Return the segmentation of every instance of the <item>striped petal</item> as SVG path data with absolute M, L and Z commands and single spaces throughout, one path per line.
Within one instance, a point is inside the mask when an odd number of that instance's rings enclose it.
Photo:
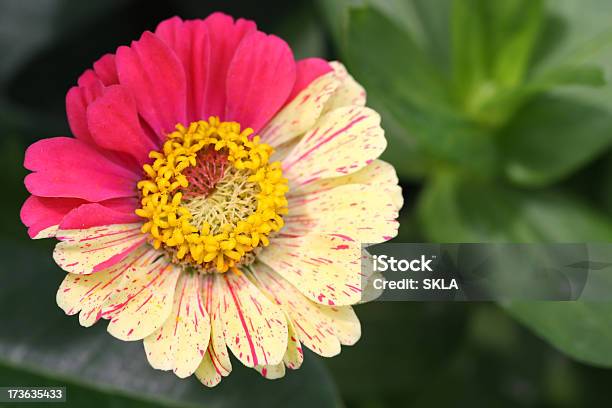
M 293 369 L 297 369 L 301 366 L 304 357 L 299 336 L 292 321 L 290 317 L 287 319 L 288 331 L 288 343 L 287 350 L 283 358 L 283 360 L 287 368 Z
M 359 339 L 361 335 L 361 326 L 358 318 L 351 306 L 331 307 L 319 306 L 317 305 L 318 310 L 330 321 L 334 329 L 334 333 L 342 345 L 354 345 Z
M 135 251 L 122 261 L 107 269 L 88 275 L 67 274 L 58 291 L 56 298 L 58 306 L 63 309 L 66 314 L 73 315 L 80 312 L 79 321 L 82 326 L 89 327 L 98 321 L 102 316 L 102 309 L 112 301 L 112 297 L 118 289 L 123 276 L 132 268 L 146 265 L 145 258 L 150 260 L 158 254 L 152 248 L 144 246 Z
M 176 290 L 172 312 L 162 327 L 144 339 L 144 345 L 149 363 L 155 368 L 163 370 L 172 370 L 179 378 L 185 378 L 194 373 L 200 364 L 207 349 L 210 336 L 210 321 L 204 305 L 202 287 L 203 279 L 202 275 L 183 273 L 179 279 Z
M 346 184 L 330 189 L 288 197 L 289 207 L 289 212 L 285 218 L 285 226 L 279 237 L 292 237 L 310 234 L 330 234 L 349 242 L 366 243 L 377 243 L 386 241 L 397 235 L 398 225 L 396 219 L 398 215 L 398 209 L 395 196 L 381 194 L 380 189 L 376 187 L 363 184 Z
M 210 346 L 204 356 L 202 361 L 195 372 L 195 375 L 201 383 L 208 387 L 213 387 L 220 383 L 223 377 L 222 373 L 221 368 L 217 366 L 214 362 L 212 354 Z
M 258 258 L 280 274 L 302 292 L 308 298 L 318 303 L 326 305 L 348 305 L 360 302 L 361 288 L 360 244 L 352 241 L 347 241 L 340 237 L 329 235 L 309 235 L 302 237 L 273 239 L 268 247 L 261 251 Z
M 289 315 L 300 341 L 307 347 L 316 353 L 325 357 L 330 357 L 340 353 L 340 342 L 336 333 L 335 322 L 323 311 L 327 307 L 316 304 L 305 297 L 292 285 L 266 266 L 261 264 L 255 264 L 254 276 L 264 292 Z
M 326 105 L 326 112 L 345 106 L 365 106 L 366 100 L 366 93 L 363 87 L 355 81 L 351 75 L 347 71 L 342 63 L 334 61 L 330 63 L 336 77 L 340 81 L 340 85 L 337 90 Z
M 141 232 L 139 223 L 132 224 L 118 224 L 82 229 L 58 230 L 56 234 L 57 238 L 62 241 L 56 245 L 53 255 L 55 262 L 63 269 L 68 272 L 78 274 L 88 274 L 105 269 L 123 260 L 133 251 L 145 243 L 145 237 Z
M 282 362 L 274 365 L 270 365 L 256 366 L 255 368 L 264 378 L 272 380 L 277 379 L 284 377 L 285 373 L 285 366 Z
M 260 133 L 263 141 L 273 146 L 279 146 L 304 133 L 315 125 L 320 116 L 327 102 L 338 87 L 339 83 L 332 72 L 318 78 L 302 91 L 273 118 Z
M 195 372 L 196 377 L 205 385 L 209 387 L 213 387 L 221 381 L 222 377 L 229 375 L 232 369 L 231 363 L 225 340 L 223 325 L 220 314 L 220 307 L 223 289 L 221 286 L 222 282 L 215 276 L 205 276 L 203 284 L 203 297 L 205 301 L 205 308 L 210 318 L 211 326 L 210 340 L 208 348 L 200 365 Z
M 227 345 L 236 357 L 247 367 L 254 367 L 260 365 L 275 365 L 282 361 L 287 345 L 288 332 L 285 317 L 281 309 L 269 301 L 263 293 L 241 273 L 225 273 L 219 278 L 223 284 L 223 298 L 221 306 L 221 317 L 224 324 L 224 334 Z
M 374 111 L 366 107 L 354 106 L 349 106 L 333 110 L 320 118 L 316 126 L 305 134 L 293 151 L 289 154 L 283 162 L 284 175 L 290 180 L 295 188 L 321 178 L 337 177 L 357 171 L 369 164 L 381 154 L 387 146 L 383 130 L 380 126 L 380 116 Z
M 171 264 L 157 253 L 154 258 L 143 259 L 140 263 L 127 270 L 117 285 L 118 290 L 113 295 L 106 306 L 102 309 L 101 316 L 110 320 L 107 330 L 112 335 L 121 340 L 127 341 L 138 340 L 145 338 L 161 327 L 166 321 L 172 310 L 173 304 L 173 298 L 177 281 L 180 274 L 180 269 Z
M 321 192 L 329 190 L 336 187 L 348 184 L 362 184 L 376 188 L 379 193 L 390 196 L 396 208 L 399 210 L 403 205 L 402 189 L 398 184 L 399 181 L 394 167 L 390 164 L 381 160 L 376 160 L 358 171 L 344 176 L 327 179 L 321 179 L 302 186 L 294 192 L 289 192 L 288 197 L 300 196 L 309 193 Z

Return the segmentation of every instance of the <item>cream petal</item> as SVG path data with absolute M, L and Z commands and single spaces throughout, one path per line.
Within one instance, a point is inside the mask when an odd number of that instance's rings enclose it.
M 334 71 L 336 78 L 340 81 L 340 85 L 328 102 L 325 108 L 325 112 L 333 110 L 341 107 L 354 105 L 359 106 L 365 106 L 366 100 L 366 93 L 364 88 L 354 80 L 354 79 L 347 71 L 343 64 L 333 60 L 330 64 Z
M 211 332 L 208 352 L 211 362 L 217 371 L 223 376 L 228 376 L 232 369 L 231 361 L 225 340 L 223 323 L 221 319 L 221 315 L 220 306 L 222 301 L 223 285 L 218 276 L 214 275 L 208 275 L 204 277 L 203 294 L 206 310 L 210 318 L 211 324 Z
M 58 291 L 56 298 L 58 306 L 64 310 L 66 314 L 72 315 L 80 312 L 79 319 L 81 325 L 88 327 L 97 322 L 101 316 L 103 307 L 111 302 L 121 280 L 122 276 L 137 265 L 143 265 L 145 259 L 150 261 L 159 254 L 152 247 L 144 246 L 136 250 L 125 259 L 109 268 L 89 275 L 67 274 Z
M 373 161 L 387 148 L 383 130 L 380 126 L 380 116 L 371 109 L 359 106 L 348 106 L 333 110 L 321 117 L 314 128 L 308 131 L 283 162 L 283 172 L 295 188 L 322 178 L 337 177 L 357 171 Z
M 394 167 L 390 164 L 381 160 L 376 160 L 358 171 L 347 175 L 333 178 L 321 179 L 305 185 L 301 186 L 294 191 L 290 191 L 287 197 L 289 198 L 302 195 L 330 190 L 336 187 L 349 184 L 363 184 L 376 188 L 380 195 L 389 195 L 398 211 L 403 205 L 402 189 L 398 184 L 399 181 Z
M 253 276 L 265 293 L 287 313 L 301 342 L 307 347 L 321 356 L 330 357 L 340 353 L 340 342 L 336 333 L 335 322 L 323 311 L 326 307 L 317 304 L 309 300 L 301 294 L 299 290 L 265 265 L 259 263 L 254 265 Z M 300 364 L 303 356 L 299 357 Z
M 155 259 L 146 259 L 141 264 L 137 264 L 127 270 L 122 276 L 117 284 L 117 289 L 100 313 L 102 317 L 110 320 L 107 330 L 111 334 L 119 339 L 127 341 L 143 339 L 161 327 L 169 316 L 173 306 L 173 298 L 177 280 L 180 274 L 180 269 L 170 263 L 163 256 Z
M 382 273 L 376 272 L 365 279 L 362 285 L 362 298 L 360 303 L 366 303 L 374 300 L 383 294 L 383 290 L 380 286 L 376 287 L 373 283 L 377 280 L 384 280 Z
M 56 245 L 53 255 L 55 262 L 63 269 L 68 272 L 78 274 L 88 274 L 105 269 L 122 260 L 134 250 L 144 244 L 146 239 L 140 230 L 141 224 L 135 223 L 133 224 L 120 224 L 95 227 L 85 229 L 57 230 L 56 237 L 61 241 Z
M 326 316 L 331 321 L 334 328 L 334 333 L 342 345 L 354 345 L 359 339 L 361 335 L 361 326 L 358 318 L 351 306 L 329 307 L 319 306 L 318 308 L 322 314 Z
M 196 274 L 182 273 L 177 284 L 172 312 L 162 327 L 144 339 L 144 346 L 149 363 L 155 368 L 163 370 L 172 370 L 179 378 L 185 378 L 194 373 L 200 364 L 207 349 L 210 336 L 210 321 L 204 305 L 202 286 L 203 276 Z
M 222 379 L 223 375 L 223 368 L 215 365 L 210 347 L 205 354 L 201 363 L 195 372 L 195 375 L 201 383 L 208 387 L 213 387 L 220 383 Z
M 205 302 L 205 306 L 211 321 L 211 337 L 208 348 L 200 365 L 195 373 L 196 377 L 207 387 L 214 387 L 221 381 L 223 377 L 229 375 L 232 369 L 231 363 L 225 340 L 223 326 L 220 315 L 220 307 L 222 290 L 221 283 L 217 276 L 204 276 L 203 295 Z
M 297 369 L 301 366 L 304 357 L 299 336 L 289 315 L 287 320 L 288 330 L 288 343 L 287 350 L 284 355 L 283 360 L 287 368 L 293 369 Z
M 32 239 L 39 239 L 50 238 L 55 237 L 59 227 L 59 225 L 55 225 L 46 228 L 38 232 Z
M 247 367 L 253 367 L 259 365 L 274 365 L 281 362 L 287 347 L 287 339 L 288 333 L 285 317 L 281 309 L 269 301 L 261 291 L 246 278 L 241 271 L 224 273 L 219 279 L 224 283 L 222 298 L 221 310 L 221 318 L 224 324 L 224 332 L 226 344 L 237 358 Z
M 274 147 L 279 146 L 304 133 L 308 130 L 313 127 L 317 120 L 320 116 L 327 102 L 339 86 L 339 82 L 336 78 L 334 72 L 330 72 L 316 79 L 303 90 L 272 119 L 260 133 L 263 141 Z
M 396 219 L 398 215 L 398 207 L 392 195 L 382 195 L 376 187 L 363 184 L 345 184 L 336 187 L 303 194 L 295 193 L 288 197 L 289 211 L 284 217 L 285 225 L 279 236 L 300 236 L 312 234 L 329 234 L 342 238 L 347 241 L 361 243 L 377 243 L 386 241 L 397 235 L 399 225 Z
M 329 235 L 313 235 L 291 238 L 276 238 L 272 240 L 269 246 L 260 252 L 258 259 L 265 263 L 294 285 L 308 298 L 318 303 L 330 306 L 337 305 L 348 305 L 358 303 L 361 298 L 361 250 L 359 242 L 348 241 L 341 237 Z
M 274 365 L 259 365 L 254 367 L 264 378 L 272 380 L 277 379 L 284 377 L 285 373 L 285 366 L 282 362 Z
M 292 151 L 296 147 L 299 142 L 299 138 L 294 138 L 294 139 L 280 146 L 275 147 L 274 153 L 273 153 L 269 161 L 278 161 L 282 162 Z

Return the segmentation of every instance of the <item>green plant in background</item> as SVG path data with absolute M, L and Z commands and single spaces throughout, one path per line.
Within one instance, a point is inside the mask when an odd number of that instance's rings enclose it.
M 358 80 L 366 86 L 372 105 L 382 111 L 390 145 L 385 158 L 395 164 L 402 180 L 423 180 L 424 190 L 415 196 L 409 192 L 408 200 L 416 203 L 414 214 L 426 239 L 438 242 L 536 242 L 612 241 L 612 219 L 603 209 L 604 205 L 589 197 L 575 184 L 591 183 L 597 195 L 610 181 L 598 173 L 602 165 L 588 165 L 608 154 L 612 139 L 612 4 L 602 0 L 506 0 L 502 1 L 468 0 L 346 1 L 336 2 L 319 1 L 329 21 L 342 22 L 330 25 L 338 48 Z M 510 314 L 571 356 L 590 363 L 612 366 L 612 304 L 571 303 L 504 304 Z

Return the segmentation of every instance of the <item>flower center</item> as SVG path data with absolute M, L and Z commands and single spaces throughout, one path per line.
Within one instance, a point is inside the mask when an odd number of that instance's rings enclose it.
M 137 184 L 141 197 L 142 207 L 136 210 L 137 215 L 146 219 L 141 229 L 149 238 L 154 248 L 164 248 L 175 262 L 202 272 L 226 272 L 229 268 L 253 262 L 257 249 L 270 243 L 268 237 L 284 225 L 281 215 L 287 214 L 287 180 L 283 178 L 280 162 L 268 162 L 273 150 L 269 145 L 260 142 L 259 136 L 251 137 L 253 131 L 249 128 L 242 130 L 237 122 L 220 122 L 218 118 L 212 117 L 207 121 L 192 122 L 187 128 L 178 123 L 175 131 L 169 134 L 162 150 L 149 152 L 154 164 L 144 164 L 145 178 Z

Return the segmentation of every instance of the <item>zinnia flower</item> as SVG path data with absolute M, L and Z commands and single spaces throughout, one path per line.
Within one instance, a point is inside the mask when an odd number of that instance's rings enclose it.
M 109 333 L 123 341 L 143 340 L 147 358 L 154 368 L 173 371 L 179 378 L 195 374 L 206 386 L 214 386 L 231 371 L 230 350 L 239 361 L 268 378 L 282 377 L 286 367 L 297 369 L 303 361 L 302 344 L 323 357 L 339 354 L 341 344 L 352 345 L 360 338 L 360 324 L 351 306 L 361 300 L 360 244 L 381 242 L 396 236 L 398 211 L 403 202 L 393 167 L 376 159 L 387 146 L 378 114 L 365 106 L 365 92 L 339 63 L 314 58 L 295 61 L 290 47 L 280 38 L 257 31 L 255 23 L 217 13 L 203 20 L 184 21 L 176 17 L 162 22 L 153 33 L 145 32 L 139 40 L 102 57 L 83 73 L 66 97 L 67 118 L 74 137 L 46 138 L 28 147 L 24 166 L 33 172 L 24 179 L 30 195 L 20 214 L 32 238 L 58 238 L 53 256 L 58 265 L 68 273 L 57 293 L 57 303 L 69 315 L 78 314 L 83 327 L 107 318 Z

